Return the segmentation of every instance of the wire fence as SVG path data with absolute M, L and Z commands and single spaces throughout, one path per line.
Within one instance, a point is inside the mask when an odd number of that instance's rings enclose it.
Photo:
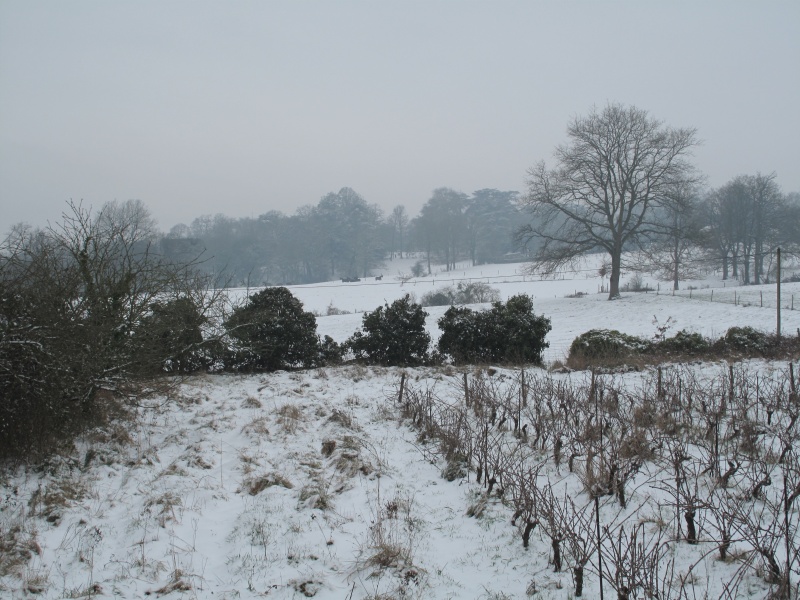
M 774 288 L 770 290 L 758 289 L 750 289 L 744 287 L 736 288 L 714 288 L 692 289 L 666 292 L 657 290 L 651 293 L 662 295 L 668 294 L 672 296 L 691 300 L 713 302 L 748 307 L 777 308 L 777 294 Z M 800 310 L 800 296 L 790 292 L 781 294 L 781 310 Z

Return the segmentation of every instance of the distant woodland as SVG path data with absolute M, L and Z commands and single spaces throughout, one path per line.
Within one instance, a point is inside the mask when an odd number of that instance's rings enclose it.
M 164 254 L 174 262 L 199 258 L 202 269 L 219 277 L 220 281 L 231 286 L 310 283 L 341 278 L 356 278 L 383 273 L 395 257 L 403 258 L 409 252 L 420 253 L 422 274 L 429 272 L 431 261 L 453 267 L 456 260 L 471 260 L 473 265 L 521 258 L 516 252 L 514 232 L 525 217 L 524 208 L 519 205 L 517 192 L 483 189 L 469 195 L 447 188 L 436 189 L 418 215 L 412 218 L 401 204 L 387 214 L 376 204 L 371 204 L 354 190 L 346 187 L 326 195 L 314 206 L 303 207 L 291 216 L 272 210 L 254 218 L 231 218 L 222 214 L 200 216 L 187 225 L 176 225 L 159 242 Z
M 167 259 L 177 262 L 198 260 L 202 270 L 215 276 L 221 286 L 249 286 L 302 284 L 337 279 L 351 279 L 387 273 L 397 275 L 390 263 L 411 253 L 418 259 L 413 276 L 429 275 L 433 263 L 452 269 L 458 261 L 480 264 L 528 260 L 547 240 L 518 234 L 535 229 L 537 216 L 529 212 L 525 197 L 515 191 L 484 189 L 467 194 L 448 188 L 436 188 L 417 216 L 411 216 L 402 204 L 387 213 L 348 187 L 324 196 L 317 205 L 303 207 L 291 215 L 272 210 L 254 218 L 232 218 L 222 214 L 198 216 L 188 225 L 180 224 L 158 237 L 158 245 Z M 654 211 L 662 226 L 656 235 L 627 245 L 634 259 L 625 267 L 654 271 L 677 288 L 679 280 L 715 270 L 725 279 L 736 279 L 745 284 L 767 283 L 775 279 L 775 249 L 781 246 L 787 260 L 800 251 L 800 193 L 782 193 L 774 174 L 740 176 L 715 189 L 688 191 L 675 210 Z

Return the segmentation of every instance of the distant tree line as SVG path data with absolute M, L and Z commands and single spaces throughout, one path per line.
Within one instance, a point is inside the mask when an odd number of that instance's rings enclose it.
M 776 249 L 782 248 L 784 258 L 789 261 L 800 256 L 800 193 L 782 193 L 775 174 L 739 175 L 718 188 L 702 189 L 696 186 L 680 188 L 675 192 L 678 197 L 674 203 L 655 212 L 662 221 L 662 228 L 658 235 L 653 235 L 640 248 L 641 252 L 632 254 L 639 263 L 639 270 L 652 272 L 663 280 L 670 281 L 674 290 L 679 289 L 679 281 L 701 276 L 703 272 L 718 271 L 723 280 L 737 280 L 746 285 L 774 282 L 776 271 Z
M 272 210 L 254 218 L 232 218 L 221 214 L 197 217 L 190 225 L 176 225 L 160 242 L 164 255 L 176 261 L 200 258 L 200 269 L 218 276 L 219 282 L 234 286 L 309 283 L 344 278 L 365 277 L 383 272 L 387 262 L 411 252 L 423 253 L 426 270 L 430 273 L 432 262 L 445 264 L 449 270 L 459 261 L 467 260 L 474 264 L 502 261 L 514 248 L 513 232 L 524 216 L 517 203 L 517 193 L 486 189 L 474 192 L 471 196 L 448 188 L 436 189 L 417 217 L 410 218 L 405 207 L 399 204 L 387 216 L 377 204 L 371 204 L 352 189 L 345 187 L 320 199 L 317 205 L 303 207 L 291 216 Z
M 221 214 L 196 217 L 189 225 L 176 225 L 157 242 L 162 255 L 175 262 L 197 261 L 200 271 L 215 277 L 218 286 L 286 285 L 368 277 L 390 268 L 389 261 L 413 253 L 420 258 L 412 273 L 417 276 L 431 275 L 434 263 L 452 271 L 460 261 L 474 265 L 532 260 L 532 270 L 548 275 L 590 253 L 603 252 L 610 257 L 604 272 L 611 280 L 610 298 L 618 295 L 621 268 L 652 272 L 678 289 L 681 281 L 715 269 L 726 279 L 736 279 L 747 285 L 774 281 L 776 248 L 782 246 L 785 257 L 800 256 L 800 193 L 783 193 L 774 174 L 740 175 L 718 188 L 703 188 L 703 178 L 684 160 L 667 164 L 643 162 L 633 155 L 615 167 L 611 156 L 594 156 L 595 160 L 611 166 L 608 173 L 596 173 L 597 181 L 589 183 L 579 172 L 586 166 L 586 136 L 603 139 L 631 128 L 641 137 L 640 146 L 653 145 L 654 156 L 684 153 L 693 142 L 693 130 L 670 131 L 638 109 L 615 109 L 571 125 L 580 141 L 574 148 L 562 148 L 564 164 L 549 172 L 541 164 L 530 171 L 528 194 L 484 188 L 469 195 L 450 188 L 437 188 L 413 219 L 402 204 L 387 214 L 348 187 L 325 195 L 316 206 L 306 206 L 289 215 L 273 210 L 254 218 L 232 218 Z M 618 153 L 628 152 L 629 138 L 614 140 Z M 588 146 L 595 149 L 614 145 L 607 141 Z
M 712 270 L 720 272 L 723 280 L 735 279 L 746 285 L 774 282 L 776 273 L 776 249 L 781 247 L 786 261 L 800 256 L 800 193 L 783 193 L 777 183 L 775 174 L 739 175 L 718 188 L 702 190 L 696 187 L 679 190 L 679 201 L 657 213 L 663 221 L 663 229 L 659 234 L 651 237 L 638 256 L 643 270 L 649 270 L 664 279 L 672 282 L 674 289 L 679 289 L 679 280 L 691 278 Z
M 800 193 L 783 194 L 778 184 L 776 173 L 764 174 L 738 176 L 719 188 L 710 190 L 705 196 L 702 211 L 698 216 L 701 226 L 700 231 L 707 235 L 703 240 L 707 247 L 721 264 L 723 279 L 734 278 L 740 279 L 746 284 L 768 283 L 773 278 L 775 263 L 775 250 L 782 245 L 786 252 L 797 252 L 800 245 Z

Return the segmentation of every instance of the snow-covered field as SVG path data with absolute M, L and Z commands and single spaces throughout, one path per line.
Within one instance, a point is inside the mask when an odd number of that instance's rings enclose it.
M 545 354 L 546 362 L 564 358 L 573 339 L 585 331 L 601 328 L 616 329 L 624 333 L 651 338 L 656 332 L 656 327 L 672 319 L 668 336 L 685 329 L 713 337 L 721 336 L 732 325 L 746 325 L 766 331 L 774 331 L 776 327 L 776 285 L 742 286 L 710 276 L 706 279 L 681 282 L 682 290 L 673 295 L 669 284 L 647 277 L 643 278 L 645 284 L 657 291 L 645 293 L 624 293 L 622 298 L 613 302 L 607 302 L 607 294 L 598 292 L 609 280 L 597 276 L 602 256 L 590 258 L 575 271 L 566 273 L 553 280 L 525 275 L 525 264 L 482 265 L 475 267 L 464 265 L 450 272 L 435 269 L 432 276 L 401 281 L 400 276 L 410 273 L 414 259 L 388 261 L 382 281 L 369 278 L 357 283 L 334 282 L 290 287 L 292 293 L 304 303 L 305 309 L 325 315 L 329 306 L 352 313 L 347 315 L 322 316 L 317 319 L 319 333 L 342 342 L 361 326 L 363 311 L 371 311 L 406 294 L 412 294 L 419 300 L 425 293 L 461 282 L 483 282 L 497 289 L 504 301 L 516 294 L 527 294 L 534 298 L 534 311 L 551 319 L 552 329 L 546 340 L 551 344 Z M 782 332 L 796 334 L 800 325 L 800 283 L 782 284 Z M 436 323 L 448 307 L 428 307 L 427 329 L 435 343 L 440 333 Z M 623 273 L 621 284 L 625 284 L 632 275 Z M 587 294 L 581 297 L 567 298 L 578 293 Z M 238 295 L 243 297 L 247 291 L 239 289 Z
M 348 366 L 293 373 L 197 376 L 140 403 L 135 422 L 85 436 L 70 455 L 43 465 L 2 474 L 0 487 L 0 567 L 10 574 L 0 578 L 0 595 L 11 598 L 143 597 L 242 598 L 572 598 L 575 590 L 569 568 L 554 573 L 550 540 L 541 526 L 533 531 L 530 548 L 523 550 L 518 527 L 510 525 L 513 509 L 475 482 L 475 473 L 448 482 L 442 478 L 443 462 L 431 454 L 396 402 L 401 374 L 405 372 L 410 391 L 432 394 L 453 406 L 461 401 L 463 372 L 445 368 L 404 370 Z M 733 324 L 775 330 L 774 285 L 743 289 L 749 307 L 667 293 L 626 293 L 621 300 L 606 302 L 595 266 L 551 282 L 522 275 L 522 264 L 472 267 L 403 282 L 394 277 L 410 270 L 410 260 L 387 265 L 383 280 L 291 287 L 306 309 L 324 314 L 330 305 L 353 314 L 317 317 L 318 331 L 342 342 L 360 326 L 362 313 L 411 292 L 417 296 L 457 280 L 482 280 L 499 289 L 504 300 L 517 292 L 533 295 L 537 312 L 553 320 L 546 360 L 562 359 L 573 337 L 591 328 L 610 328 L 648 337 L 671 318 L 672 333 L 683 328 L 718 336 Z M 674 544 L 676 576 L 692 567 L 691 598 L 717 598 L 740 564 L 715 560 L 712 545 Z M 670 499 L 654 485 L 648 466 L 630 487 L 627 513 L 610 496 L 602 499 L 603 524 L 653 522 Z M 565 468 L 540 457 L 545 465 L 539 474 L 586 504 L 576 480 Z M 740 597 L 765 598 L 770 590 L 753 565 L 739 589 Z M 785 372 L 787 364 L 755 361 L 747 368 L 766 379 Z M 584 598 L 599 598 L 599 580 L 588 565 Z M 800 329 L 800 311 L 783 311 L 784 333 Z M 698 379 L 726 374 L 724 364 L 695 367 Z M 442 308 L 429 308 L 428 327 L 436 340 Z M 785 284 L 783 305 L 800 296 L 800 284 Z M 560 381 L 586 385 L 587 373 L 554 376 Z M 690 285 L 720 291 L 721 282 L 710 279 Z M 624 375 L 632 389 L 651 373 Z M 501 369 L 494 380 L 512 382 L 518 374 Z M 524 442 L 503 431 L 510 447 L 524 448 Z M 765 308 L 753 301 L 763 289 Z M 566 298 L 577 291 L 587 296 Z

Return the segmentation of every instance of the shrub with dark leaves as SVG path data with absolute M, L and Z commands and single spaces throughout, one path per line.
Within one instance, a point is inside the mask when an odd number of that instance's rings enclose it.
M 401 366 L 409 366 L 423 364 L 427 361 L 430 337 L 425 328 L 425 319 L 427 314 L 420 305 L 412 302 L 409 295 L 370 312 L 363 315 L 362 330 L 357 332 L 345 343 L 346 348 L 352 352 L 356 358 L 370 364 Z
M 438 346 L 440 352 L 451 357 L 456 363 L 526 363 L 541 364 L 543 351 L 550 345 L 544 340 L 551 328 L 550 319 L 535 315 L 531 297 L 524 295 L 517 295 L 509 299 L 506 303 L 494 302 L 491 309 L 486 311 L 472 311 L 471 309 L 451 307 L 437 323 L 442 331 Z
M 165 303 L 158 302 L 151 304 L 152 313 L 143 318 L 138 330 L 138 356 L 142 371 L 156 374 L 161 372 L 176 373 L 189 373 L 197 371 L 207 365 L 208 361 L 203 345 L 202 326 L 207 321 L 190 297 L 181 297 Z
M 699 333 L 685 330 L 681 330 L 674 335 L 654 344 L 652 350 L 656 353 L 660 353 L 686 355 L 698 355 L 709 351 L 711 345 L 708 340 Z
M 250 296 L 246 304 L 235 309 L 230 318 L 223 323 L 232 343 L 230 354 L 225 360 L 225 369 L 237 371 L 270 371 L 314 366 L 320 362 L 320 345 L 316 330 L 316 319 L 312 313 L 304 311 L 302 303 L 285 287 L 270 287 Z

